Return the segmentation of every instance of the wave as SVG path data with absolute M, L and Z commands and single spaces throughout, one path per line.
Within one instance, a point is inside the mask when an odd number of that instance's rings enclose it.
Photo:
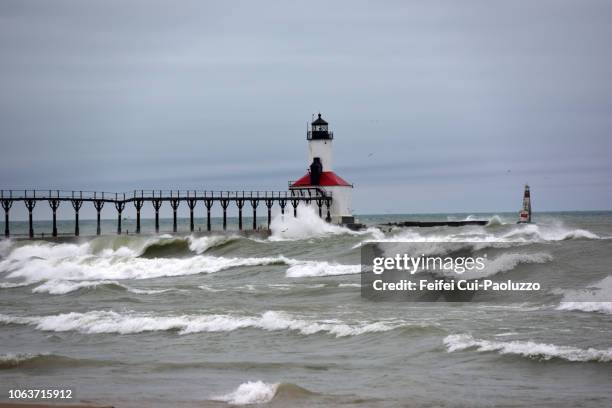
M 356 236 L 365 235 L 371 235 L 382 239 L 385 235 L 377 228 L 370 228 L 360 231 L 354 231 L 342 226 L 329 223 L 320 217 L 311 206 L 299 206 L 297 216 L 277 214 L 271 221 L 270 228 L 272 233 L 268 240 L 271 241 L 283 241 L 300 240 L 337 235 L 352 235 Z
M 5 289 L 16 288 L 21 287 L 28 286 L 32 283 L 24 282 L 17 283 L 11 282 L 0 282 L 0 289 Z
M 274 400 L 285 400 L 288 402 L 300 398 L 304 398 L 315 394 L 308 390 L 291 383 L 267 383 L 259 380 L 257 381 L 249 381 L 241 384 L 234 390 L 229 393 L 217 396 L 212 396 L 210 399 L 214 401 L 226 402 L 231 405 L 239 405 L 262 404 L 268 403 Z
M 92 311 L 84 313 L 74 312 L 56 315 L 19 317 L 0 314 L 0 324 L 11 324 L 30 325 L 41 331 L 63 332 L 74 331 L 85 334 L 100 334 L 105 333 L 128 334 L 156 331 L 176 331 L 180 335 L 203 332 L 231 332 L 239 329 L 252 328 L 270 331 L 293 331 L 305 335 L 311 335 L 319 333 L 333 335 L 337 337 L 357 336 L 363 334 L 389 331 L 410 325 L 406 322 L 400 321 L 386 321 L 345 323 L 337 320 L 310 320 L 293 316 L 282 312 L 268 311 L 260 315 L 248 316 L 226 314 L 162 316 L 143 313 L 119 313 L 112 311 Z
M 55 280 L 72 281 L 88 281 L 138 279 L 145 279 L 165 277 L 191 275 L 203 273 L 213 273 L 236 267 L 270 265 L 286 265 L 299 263 L 300 261 L 288 259 L 283 256 L 255 258 L 233 258 L 199 255 L 188 258 L 143 258 L 121 259 L 88 257 L 63 259 L 57 260 L 33 259 L 12 270 L 6 278 L 22 279 L 26 282 L 32 283 Z
M 598 240 L 603 238 L 598 235 L 585 229 L 576 229 L 568 228 L 559 223 L 551 224 L 512 224 L 500 226 L 494 216 L 488 226 L 472 226 L 450 230 L 407 228 L 400 228 L 394 229 L 382 238 L 373 240 L 373 242 L 407 242 L 446 243 L 451 242 L 481 244 L 479 248 L 484 248 L 498 244 L 523 244 L 553 242 L 574 239 L 587 239 Z
M 194 236 L 176 237 L 165 234 L 160 236 L 150 237 L 125 236 L 115 237 L 98 237 L 84 243 L 54 243 L 42 241 L 28 242 L 24 244 L 20 243 L 6 248 L 3 254 L 4 259 L 0 262 L 0 271 L 7 270 L 33 259 L 40 259 L 53 260 L 89 257 L 108 258 L 133 258 L 141 256 L 150 258 L 162 255 L 174 255 L 179 254 L 184 250 L 201 254 L 212 248 L 242 238 L 237 236 L 218 235 L 199 237 Z
M 196 237 L 192 236 L 188 237 L 189 249 L 197 254 L 201 254 L 210 249 L 218 247 L 243 238 L 239 236 L 235 235 L 226 236 L 222 235 L 212 236 Z
M 42 283 L 32 290 L 36 293 L 64 294 L 85 288 L 95 288 L 102 285 L 113 285 L 122 287 L 133 293 L 160 293 L 165 290 L 143 292 L 119 283 L 120 280 L 145 279 L 190 275 L 204 273 L 213 273 L 238 267 L 276 265 L 285 265 L 289 267 L 286 273 L 288 277 L 306 277 L 338 275 L 359 273 L 360 265 L 346 265 L 324 262 L 290 259 L 283 256 L 267 257 L 237 258 L 196 255 L 188 258 L 100 257 L 85 255 L 62 258 L 57 256 L 50 259 L 36 258 L 29 258 L 29 261 L 11 265 L 6 279 L 20 279 L 22 282 L 2 282 L 2 287 L 8 288 Z M 213 240 L 195 241 L 199 245 L 204 246 L 217 245 L 232 239 L 225 237 L 221 239 L 206 236 Z M 84 252 L 78 248 L 79 253 Z
M 476 339 L 468 334 L 455 334 L 448 336 L 443 340 L 448 352 L 452 352 L 465 350 L 473 348 L 480 352 L 488 352 L 495 351 L 502 355 L 517 355 L 525 357 L 543 360 L 548 360 L 556 358 L 572 362 L 608 362 L 612 361 L 612 348 L 606 350 L 602 350 L 593 348 L 584 349 L 568 346 L 559 346 L 552 344 L 542 343 L 538 343 L 530 341 L 515 341 L 505 342 Z
M 199 288 L 206 291 L 213 292 L 222 292 L 226 290 L 224 289 L 214 288 L 208 285 L 199 285 L 198 288 Z
M 595 312 L 605 314 L 612 314 L 612 302 L 561 302 L 559 306 L 556 308 L 557 310 L 574 311 L 591 312 Z
M 304 277 L 316 277 L 331 276 L 353 274 L 358 274 L 361 270 L 361 265 L 347 265 L 324 262 L 308 261 L 295 262 L 294 264 L 287 269 L 286 274 L 287 277 L 295 278 Z
M 72 367 L 90 365 L 97 366 L 107 364 L 109 363 L 100 360 L 80 359 L 47 353 L 9 353 L 5 354 L 0 354 L 0 369 L 10 369 L 18 367 L 23 368 L 29 368 L 38 369 L 42 367 Z
M 493 215 L 488 221 L 486 225 L 488 227 L 496 227 L 500 226 L 505 225 L 505 224 L 499 215 Z
M 280 383 L 266 383 L 262 381 L 248 382 L 240 384 L 234 391 L 224 395 L 211 397 L 211 400 L 226 402 L 233 405 L 261 404 L 270 402 L 275 396 L 280 385 Z
M 111 288 L 115 288 L 136 294 L 143 294 L 148 295 L 159 294 L 174 291 L 180 291 L 180 289 L 173 288 L 159 289 L 148 289 L 136 288 L 122 284 L 117 281 L 102 280 L 98 281 L 72 281 L 50 280 L 36 287 L 31 291 L 34 293 L 47 293 L 53 295 L 61 295 L 81 290 L 82 289 L 96 289 L 103 286 Z
M 85 288 L 95 288 L 102 285 L 110 285 L 125 288 L 125 287 L 116 281 L 109 281 L 105 280 L 99 281 L 71 281 L 53 280 L 49 280 L 31 290 L 34 293 L 46 293 L 56 295 L 64 294 L 76 291 Z
M 467 271 L 460 275 L 463 279 L 477 279 L 485 277 L 489 277 L 497 274 L 514 270 L 519 264 L 541 264 L 549 262 L 553 260 L 553 257 L 547 253 L 504 253 L 493 259 L 488 259 L 484 262 L 485 268 L 481 271 L 475 270 Z M 453 271 L 452 275 L 457 276 Z
M 153 240 L 145 245 L 141 250 L 133 255 L 146 258 L 173 257 L 188 254 L 190 253 L 189 242 L 188 238 L 175 237 L 168 239 Z
M 515 226 L 512 230 L 503 235 L 504 239 L 535 241 L 561 241 L 573 239 L 591 239 L 596 240 L 601 239 L 601 237 L 590 231 L 583 229 L 569 229 L 559 223 L 548 225 L 524 224 Z
M 14 368 L 23 364 L 27 362 L 30 362 L 48 355 L 46 354 L 42 354 L 20 353 L 9 353 L 7 354 L 0 354 L 0 369 Z
M 1 239 L 0 242 L 0 259 L 5 257 L 10 251 L 11 248 L 13 244 L 13 241 L 9 239 Z
M 580 289 L 560 289 L 552 292 L 558 294 L 563 294 L 563 299 L 555 310 L 570 311 L 595 312 L 605 314 L 612 314 L 612 287 L 612 276 L 609 276 L 599 281 L 589 284 L 588 287 Z

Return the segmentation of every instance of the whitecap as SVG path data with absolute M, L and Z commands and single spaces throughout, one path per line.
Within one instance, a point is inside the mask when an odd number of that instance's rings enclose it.
M 505 342 L 476 339 L 468 334 L 454 334 L 448 336 L 443 340 L 448 352 L 460 351 L 473 348 L 480 352 L 489 352 L 494 351 L 503 355 L 509 354 L 545 360 L 549 360 L 553 358 L 557 358 L 573 362 L 585 362 L 589 361 L 608 362 L 612 361 L 612 348 L 606 350 L 602 350 L 593 348 L 583 349 L 570 346 L 560 346 L 552 344 L 542 343 L 538 343 L 531 341 L 515 341 Z
M 348 265 L 324 262 L 308 261 L 299 261 L 295 262 L 290 262 L 293 264 L 286 270 L 286 276 L 291 278 L 306 277 L 318 277 L 339 275 L 356 274 L 360 273 L 361 269 L 361 265 Z
M 253 315 L 249 316 L 224 314 L 161 316 L 148 313 L 137 313 L 133 312 L 119 313 L 112 311 L 91 311 L 84 313 L 75 312 L 46 316 L 32 316 L 24 317 L 4 315 L 0 314 L 0 323 L 33 325 L 37 330 L 59 332 L 74 331 L 87 334 L 114 333 L 121 334 L 131 334 L 152 331 L 176 331 L 181 335 L 203 332 L 229 332 L 246 328 L 254 328 L 269 331 L 294 331 L 304 335 L 310 335 L 318 333 L 330 334 L 339 337 L 353 336 L 369 333 L 390 331 L 407 325 L 404 321 L 385 321 L 344 323 L 338 320 L 311 320 L 276 311 L 267 311 L 260 315 Z
M 235 390 L 227 394 L 211 397 L 212 400 L 226 402 L 229 404 L 234 405 L 262 404 L 270 402 L 276 394 L 280 383 L 266 383 L 262 381 L 248 381 L 248 382 L 240 384 Z
M 571 311 L 594 312 L 606 314 L 612 314 L 612 302 L 591 302 L 587 301 L 583 302 L 561 302 L 556 309 L 558 310 Z
M 232 258 L 199 255 L 188 258 L 133 258 L 125 259 L 88 257 L 84 258 L 72 258 L 52 260 L 40 259 L 33 259 L 12 270 L 6 277 L 13 279 L 22 279 L 26 282 L 33 283 L 48 280 L 65 280 L 78 281 L 140 279 L 146 279 L 162 277 L 190 275 L 202 273 L 213 273 L 236 267 L 281 264 L 293 264 L 300 261 L 291 260 L 282 256 L 255 258 Z
M 200 237 L 190 236 L 187 238 L 189 245 L 189 249 L 194 252 L 198 254 L 202 254 L 209 249 L 234 240 L 238 239 L 240 237 L 233 235 L 228 236 L 220 235 L 214 235 L 212 236 L 206 236 Z
M 84 288 L 94 288 L 100 285 L 114 284 L 119 286 L 123 286 L 116 281 L 100 280 L 102 281 L 72 281 L 54 280 L 50 280 L 32 289 L 32 293 L 46 293 L 56 295 L 66 294 Z
M 553 257 L 547 253 L 504 253 L 493 259 L 486 259 L 485 257 L 483 270 L 472 269 L 461 274 L 456 274 L 452 272 L 453 276 L 460 276 L 464 279 L 475 279 L 492 276 L 499 273 L 511 271 L 521 264 L 541 264 L 549 262 L 553 260 Z
M 270 228 L 272 233 L 268 240 L 273 241 L 304 240 L 323 237 L 333 235 L 371 235 L 376 238 L 383 238 L 384 234 L 377 228 L 372 227 L 365 230 L 358 231 L 354 231 L 339 225 L 329 223 L 320 217 L 311 206 L 299 206 L 297 217 L 290 215 L 277 214 L 271 221 Z
M 563 298 L 556 310 L 572 311 L 593 312 L 608 314 L 612 314 L 612 287 L 612 276 L 609 276 L 599 281 L 589 284 L 587 288 L 573 289 L 558 289 L 552 293 L 559 293 L 563 294 Z

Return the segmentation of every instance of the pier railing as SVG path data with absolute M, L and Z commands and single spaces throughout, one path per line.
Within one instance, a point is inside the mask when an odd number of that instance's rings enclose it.
M 286 191 L 256 190 L 137 190 L 119 193 L 115 192 L 52 190 L 0 190 L 0 201 L 5 213 L 5 236 L 10 237 L 9 220 L 9 212 L 15 202 L 23 202 L 28 210 L 29 230 L 30 239 L 34 237 L 33 220 L 33 210 L 38 202 L 47 201 L 52 211 L 52 236 L 57 237 L 57 210 L 62 202 L 70 202 L 75 212 L 75 235 L 79 236 L 79 212 L 84 202 L 92 202 L 97 213 L 97 235 L 101 234 L 101 211 L 106 203 L 113 204 L 117 212 L 117 233 L 122 234 L 121 222 L 123 212 L 128 203 L 132 203 L 136 211 L 136 233 L 141 233 L 141 219 L 140 214 L 145 202 L 151 202 L 155 211 L 155 231 L 159 233 L 159 210 L 164 202 L 168 202 L 173 210 L 173 231 L 177 233 L 177 210 L 182 202 L 186 202 L 190 212 L 190 231 L 194 232 L 194 210 L 199 202 L 205 205 L 207 217 L 207 230 L 211 231 L 211 210 L 215 202 L 219 204 L 223 211 L 223 229 L 227 230 L 227 209 L 232 202 L 238 209 L 238 228 L 243 230 L 242 211 L 247 201 L 251 206 L 253 214 L 253 229 L 257 230 L 257 208 L 262 201 L 267 208 L 267 227 L 270 228 L 272 208 L 276 202 L 280 207 L 283 215 L 288 202 L 293 208 L 293 214 L 297 218 L 297 210 L 300 203 L 310 204 L 314 202 L 318 208 L 319 216 L 323 218 L 323 207 L 327 208 L 325 220 L 331 221 L 330 210 L 332 199 L 331 193 L 315 187 Z

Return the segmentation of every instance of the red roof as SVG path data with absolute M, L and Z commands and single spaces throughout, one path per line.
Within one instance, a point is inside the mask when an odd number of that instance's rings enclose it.
M 349 183 L 331 171 L 321 172 L 321 174 L 319 186 L 352 186 Z M 299 187 L 312 186 L 310 178 L 310 173 L 308 173 L 301 178 L 293 183 L 290 187 Z

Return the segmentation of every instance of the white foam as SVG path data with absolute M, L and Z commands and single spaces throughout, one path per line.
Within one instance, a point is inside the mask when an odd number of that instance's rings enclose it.
M 339 235 L 343 234 L 350 235 L 363 235 L 370 234 L 381 239 L 384 235 L 378 228 L 371 228 L 361 231 L 354 231 L 344 227 L 327 222 L 318 215 L 312 207 L 308 206 L 299 206 L 296 218 L 291 214 L 278 214 L 274 216 L 271 222 L 270 227 L 272 233 L 268 240 L 273 241 L 300 240 L 323 237 L 333 235 Z
M 612 302 L 561 302 L 557 309 L 558 310 L 573 311 L 594 312 L 606 314 L 612 314 Z
M 79 281 L 138 279 L 146 279 L 162 277 L 190 275 L 202 273 L 213 273 L 235 267 L 294 263 L 298 261 L 288 259 L 282 256 L 257 258 L 230 258 L 199 255 L 188 258 L 127 258 L 107 258 L 89 257 L 58 259 L 33 259 L 20 265 L 8 274 L 6 278 L 20 278 L 27 282 L 33 283 L 48 280 L 66 280 Z
M 189 249 L 194 252 L 198 254 L 202 254 L 209 249 L 222 244 L 229 242 L 238 238 L 238 236 L 224 236 L 221 235 L 217 236 L 206 236 L 200 237 L 190 236 L 187 238 L 189 245 Z
M 505 224 L 501 217 L 497 215 L 493 215 L 488 221 L 486 225 L 488 227 L 495 227 L 500 226 Z
M 302 277 L 316 277 L 340 275 L 357 274 L 361 272 L 361 265 L 346 265 L 326 262 L 306 261 L 300 261 L 291 263 L 293 264 L 287 269 L 286 274 L 287 277 L 295 278 Z
M 224 395 L 211 397 L 212 400 L 226 402 L 229 404 L 234 405 L 263 404 L 270 402 L 275 396 L 280 384 L 278 383 L 267 383 L 260 381 L 250 381 L 241 384 L 233 391 Z
M 378 242 L 422 242 L 433 243 L 466 242 L 477 244 L 482 244 L 478 248 L 485 248 L 492 245 L 501 243 L 516 244 L 527 244 L 537 242 L 551 242 L 572 239 L 602 239 L 598 235 L 584 229 L 576 229 L 568 228 L 558 222 L 550 224 L 515 224 L 502 227 L 498 224 L 501 220 L 492 217 L 487 226 L 471 226 L 455 229 L 433 230 L 406 228 L 393 229 L 383 237 L 374 239 Z M 499 226 L 501 228 L 489 228 Z
M 121 286 L 117 281 L 110 281 L 106 280 L 98 281 L 73 281 L 53 280 L 49 280 L 31 290 L 34 293 L 46 293 L 56 295 L 69 293 L 84 288 L 96 288 L 98 285 L 113 284 Z
M 93 252 L 89 243 L 81 244 L 67 244 L 69 243 L 56 244 L 44 242 L 34 242 L 23 245 L 17 245 L 8 253 L 7 258 L 0 263 L 0 270 L 7 270 L 7 265 L 28 261 L 31 259 L 46 259 L 51 260 L 75 257 L 89 255 Z
M 140 294 L 151 295 L 165 293 L 173 291 L 181 291 L 183 290 L 173 288 L 163 289 L 143 289 L 130 287 L 125 285 L 120 285 L 124 287 L 125 287 L 127 291 L 136 294 Z
M 0 282 L 0 289 L 16 288 L 30 285 L 30 283 L 24 282 L 17 283 L 11 282 Z
M 159 294 L 177 290 L 176 288 L 158 289 L 148 289 L 136 288 L 122 284 L 118 281 L 108 280 L 84 281 L 54 280 L 46 281 L 32 290 L 33 293 L 46 293 L 54 295 L 61 295 L 76 291 L 85 288 L 95 288 L 102 285 L 115 285 L 135 294 L 144 294 L 148 295 Z
M 13 243 L 13 241 L 9 239 L 1 239 L 0 242 L 0 258 L 2 258 L 6 256 L 10 251 Z
M 0 253 L 7 258 L 0 263 L 0 271 L 8 270 L 33 259 L 59 260 L 64 259 L 81 259 L 89 257 L 108 258 L 134 258 L 143 254 L 146 249 L 153 245 L 169 245 L 175 242 L 187 240 L 192 251 L 202 253 L 211 247 L 235 238 L 236 237 L 216 236 L 198 238 L 193 236 L 179 237 L 166 234 L 160 236 L 150 237 L 127 236 L 107 237 L 97 237 L 88 242 L 79 244 L 67 243 L 55 243 L 40 241 L 11 246 L 8 240 L 6 249 L 0 245 Z
M 556 310 L 573 311 L 594 312 L 606 314 L 612 314 L 612 302 L 609 300 L 612 299 L 612 276 L 607 276 L 606 278 L 591 284 L 586 288 L 580 289 L 560 290 L 556 292 L 563 294 L 563 298 Z
M 225 291 L 225 289 L 213 288 L 211 286 L 207 285 L 201 285 L 197 287 L 199 288 L 206 291 L 213 292 L 220 292 Z
M 443 340 L 448 352 L 460 351 L 473 348 L 480 352 L 486 352 L 495 351 L 502 355 L 509 354 L 520 355 L 526 357 L 547 360 L 554 358 L 558 358 L 574 362 L 582 362 L 591 361 L 608 362 L 612 361 L 612 348 L 605 350 L 601 350 L 592 348 L 584 349 L 568 346 L 559 346 L 552 344 L 542 343 L 538 343 L 530 341 L 518 341 L 504 342 L 476 339 L 468 334 L 456 334 L 448 336 Z
M 492 276 L 499 273 L 510 271 L 520 264 L 529 264 L 536 263 L 540 264 L 549 262 L 553 260 L 553 258 L 550 254 L 544 253 L 504 253 L 493 259 L 487 259 L 484 261 L 485 267 L 482 271 L 476 270 L 467 271 L 459 276 L 464 279 L 476 279 L 484 277 Z M 453 276 L 458 276 L 453 272 Z
M 583 229 L 569 229 L 559 222 L 557 222 L 550 224 L 545 224 L 541 225 L 535 224 L 521 224 L 516 226 L 510 231 L 506 233 L 502 236 L 503 239 L 525 241 L 529 242 L 548 241 L 561 241 L 571 239 L 601 239 L 598 235 Z
M 323 333 L 331 334 L 337 337 L 354 336 L 368 333 L 389 331 L 406 325 L 405 322 L 398 321 L 382 322 L 384 321 L 346 323 L 336 320 L 309 320 L 292 316 L 282 312 L 268 311 L 259 316 L 227 315 L 194 315 L 160 316 L 142 313 L 119 313 L 112 311 L 93 311 L 84 313 L 75 312 L 48 316 L 35 316 L 23 317 L 4 315 L 0 315 L 0 323 L 9 324 L 25 324 L 35 326 L 38 330 L 59 332 L 72 331 L 88 334 L 110 333 L 129 334 L 151 331 L 161 331 L 176 330 L 180 335 L 202 332 L 228 332 L 245 328 L 253 328 L 271 331 L 295 331 L 304 335 Z

